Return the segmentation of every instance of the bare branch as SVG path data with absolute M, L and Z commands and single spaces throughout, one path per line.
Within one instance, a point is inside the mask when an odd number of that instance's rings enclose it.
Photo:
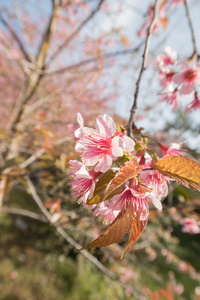
M 97 6 L 85 20 L 76 28 L 74 32 L 72 32 L 70 36 L 64 41 L 50 57 L 48 63 L 48 65 L 57 57 L 66 46 L 79 32 L 94 16 L 100 9 L 104 1 L 105 0 L 100 0 L 98 5 Z
M 142 45 L 143 45 L 144 41 L 141 41 L 135 48 L 129 49 L 121 50 L 113 52 L 106 53 L 86 60 L 84 60 L 78 63 L 68 66 L 62 68 L 54 71 L 47 71 L 46 70 L 45 75 L 50 75 L 61 74 L 67 71 L 78 68 L 97 61 L 104 58 L 108 58 L 123 55 L 132 54 L 138 51 Z
M 43 75 L 42 73 L 38 72 L 38 70 L 44 70 L 46 66 L 46 59 L 48 50 L 48 46 L 51 38 L 52 32 L 54 26 L 54 22 L 56 21 L 57 10 L 58 11 L 60 7 L 59 5 L 60 1 L 58 0 L 53 0 L 53 7 L 51 16 L 50 16 L 48 24 L 43 36 L 36 58 L 35 65 L 35 70 L 32 70 L 26 80 L 19 97 L 15 106 L 7 127 L 8 131 L 9 130 L 15 131 L 16 130 L 15 126 L 20 120 L 24 110 L 24 106 L 29 100 L 32 96 L 37 88 Z
M 20 39 L 14 30 L 9 24 L 2 16 L 0 13 L 0 19 L 4 25 L 5 26 L 6 26 L 9 31 L 14 39 L 15 39 L 19 46 L 24 56 L 27 61 L 31 62 L 31 59 L 24 46 Z
M 40 157 L 45 153 L 45 149 L 43 148 L 41 149 L 36 152 L 25 161 L 19 165 L 20 167 L 20 168 L 24 169 Z M 59 139 L 55 142 L 54 146 L 57 146 L 62 144 L 68 141 L 71 141 L 71 138 L 67 136 L 64 137 Z
M 134 117 L 137 107 L 137 102 L 140 85 L 141 79 L 144 71 L 145 71 L 147 63 L 148 52 L 151 38 L 152 37 L 153 29 L 155 25 L 158 11 L 159 2 L 160 1 L 156 0 L 155 1 L 153 16 L 150 26 L 149 26 L 144 48 L 143 57 L 142 63 L 139 75 L 136 83 L 136 87 L 134 95 L 134 100 L 133 105 L 130 112 L 130 116 L 127 128 L 128 130 L 128 136 L 131 136 L 132 134 L 132 126 L 134 123 Z
M 4 207 L 6 206 L 2 207 L 0 212 L 2 213 L 6 213 L 11 214 L 24 216 L 32 219 L 40 221 L 44 223 L 48 223 L 48 221 L 46 217 L 42 215 L 40 215 L 34 212 L 27 210 L 17 208 L 9 207 Z
M 198 58 L 198 55 L 196 41 L 194 32 L 194 28 L 193 27 L 191 18 L 189 10 L 188 1 L 189 0 L 184 0 L 184 4 L 186 12 L 186 14 L 188 21 L 191 34 L 192 38 L 193 48 L 193 52 L 191 56 L 191 58 L 195 56 L 196 54 Z

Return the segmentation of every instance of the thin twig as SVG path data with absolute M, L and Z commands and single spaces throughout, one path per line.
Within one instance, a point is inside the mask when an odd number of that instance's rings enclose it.
M 63 74 L 64 72 L 72 70 L 77 68 L 82 67 L 86 65 L 97 61 L 104 58 L 108 58 L 123 55 L 132 54 L 138 51 L 142 45 L 143 45 L 144 41 L 142 41 L 135 47 L 130 49 L 120 50 L 112 52 L 109 52 L 92 58 L 85 60 L 82 61 L 78 63 L 73 64 L 69 66 L 64 67 L 60 69 L 52 71 L 45 71 L 45 75 L 51 76 L 57 74 Z
M 132 136 L 132 126 L 134 122 L 134 117 L 137 107 L 137 101 L 140 85 L 141 79 L 144 71 L 145 71 L 147 63 L 148 52 L 151 38 L 152 36 L 154 26 L 155 26 L 157 15 L 159 5 L 159 1 L 157 0 L 155 0 L 155 2 L 153 16 L 151 23 L 148 29 L 147 37 L 145 42 L 145 46 L 144 50 L 142 63 L 139 75 L 136 83 L 136 87 L 134 95 L 134 100 L 133 105 L 130 112 L 130 116 L 127 128 L 128 130 L 128 136 Z
M 3 213 L 18 215 L 24 216 L 32 219 L 40 221 L 44 223 L 48 223 L 48 221 L 46 217 L 42 215 L 40 215 L 34 212 L 27 210 L 11 207 L 6 207 L 4 206 L 2 207 L 0 212 Z
M 80 31 L 94 16 L 100 9 L 104 1 L 105 0 L 100 0 L 99 4 L 97 6 L 85 20 L 79 24 L 79 25 L 75 30 L 75 31 L 71 33 L 71 34 L 57 49 L 50 57 L 48 63 L 49 64 L 57 57 L 66 46 Z
M 1 14 L 0 15 L 0 19 L 4 25 L 5 26 L 6 26 L 9 31 L 18 44 L 24 56 L 27 61 L 31 62 L 31 59 L 26 50 L 23 44 L 20 39 L 16 33 L 6 20 L 3 18 Z
M 19 165 L 20 167 L 20 168 L 24 169 L 40 157 L 46 152 L 44 148 L 43 148 L 39 150 L 31 156 L 24 162 Z M 64 137 L 59 139 L 55 142 L 54 146 L 57 146 L 69 141 L 71 141 L 71 138 L 67 136 Z
M 191 18 L 189 10 L 188 1 L 189 0 L 184 0 L 184 4 L 186 12 L 186 14 L 188 21 L 191 34 L 192 38 L 193 48 L 193 52 L 191 56 L 191 58 L 195 56 L 196 54 L 198 58 L 198 55 L 196 41 L 194 32 L 194 28 L 193 27 Z

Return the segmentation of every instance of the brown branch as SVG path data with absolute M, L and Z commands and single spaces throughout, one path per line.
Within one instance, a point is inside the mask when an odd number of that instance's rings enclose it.
M 198 55 L 196 41 L 194 32 L 194 28 L 193 27 L 191 18 L 189 10 L 188 1 L 189 0 L 184 0 L 184 4 L 186 12 L 186 14 L 188 21 L 189 26 L 192 38 L 193 48 L 193 52 L 191 56 L 192 59 L 195 56 L 196 54 L 199 59 Z
M 2 16 L 0 13 L 0 19 L 4 25 L 5 26 L 6 26 L 9 31 L 14 39 L 15 39 L 19 46 L 24 56 L 27 61 L 31 62 L 31 59 L 24 46 L 22 42 L 14 30 L 9 24 Z
M 113 52 L 106 53 L 86 60 L 84 60 L 78 63 L 72 64 L 74 65 L 67 66 L 57 70 L 51 71 L 47 71 L 46 70 L 45 75 L 50 75 L 61 74 L 67 71 L 81 67 L 86 65 L 97 61 L 104 58 L 108 58 L 122 55 L 131 54 L 132 54 L 138 51 L 144 42 L 145 41 L 141 41 L 135 48 L 129 49 L 121 50 Z
M 31 71 L 26 80 L 15 106 L 8 124 L 7 129 L 12 131 L 16 131 L 15 125 L 20 121 L 22 115 L 24 110 L 24 106 L 29 100 L 31 98 L 38 87 L 43 75 L 42 73 L 38 72 L 38 70 L 44 70 L 46 66 L 46 59 L 48 50 L 48 46 L 51 38 L 52 32 L 56 18 L 57 12 L 60 7 L 60 0 L 52 0 L 53 2 L 53 7 L 51 16 L 50 16 L 48 24 L 39 47 L 35 62 L 35 69 Z
M 57 57 L 66 46 L 80 31 L 94 16 L 100 9 L 102 5 L 105 0 L 100 0 L 98 5 L 97 6 L 85 20 L 76 28 L 74 32 L 72 32 L 70 36 L 66 38 L 66 39 L 56 50 L 50 57 L 48 61 L 48 65 Z
M 140 85 L 141 79 L 144 71 L 145 71 L 147 63 L 148 52 L 151 38 L 152 37 L 153 29 L 155 25 L 158 11 L 159 4 L 159 0 L 155 0 L 155 2 L 153 16 L 150 26 L 149 26 L 144 48 L 143 57 L 142 63 L 139 75 L 136 83 L 136 87 L 134 95 L 134 100 L 133 105 L 130 112 L 130 116 L 127 128 L 128 132 L 128 136 L 132 136 L 132 127 L 134 123 L 134 117 L 137 107 L 137 102 Z
M 41 149 L 36 152 L 25 161 L 19 165 L 21 167 L 19 168 L 25 169 L 27 167 L 36 160 L 40 157 L 46 152 L 44 148 Z M 69 137 L 67 136 L 64 137 L 59 139 L 55 142 L 54 146 L 57 146 L 62 144 L 68 141 L 69 141 L 73 140 Z
M 24 216 L 32 219 L 40 221 L 44 223 L 48 223 L 48 221 L 46 217 L 42 215 L 40 215 L 34 212 L 22 209 L 11 207 L 4 207 L 6 206 L 2 207 L 0 212 L 3 213 L 18 215 Z

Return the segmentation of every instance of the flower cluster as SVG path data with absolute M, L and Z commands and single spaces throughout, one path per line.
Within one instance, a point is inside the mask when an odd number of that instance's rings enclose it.
M 105 223 L 110 223 L 123 211 L 130 207 L 133 212 L 133 216 L 137 217 L 141 221 L 147 220 L 149 212 L 149 202 L 153 203 L 158 210 L 162 209 L 161 201 L 167 195 L 168 189 L 166 177 L 153 168 L 153 159 L 147 152 L 143 151 L 138 153 L 137 141 L 135 141 L 124 134 L 124 130 L 116 129 L 118 128 L 111 117 L 105 114 L 97 117 L 96 122 L 95 129 L 85 127 L 82 117 L 78 114 L 78 122 L 80 126 L 75 132 L 76 142 L 75 150 L 80 153 L 82 162 L 71 160 L 71 172 L 73 180 L 71 184 L 76 196 L 80 197 L 79 202 L 83 202 L 84 206 L 89 209 L 94 209 L 93 215 L 102 217 Z M 97 193 L 103 193 L 102 187 L 99 184 L 103 178 L 103 189 L 105 190 L 109 183 L 122 169 L 131 160 L 137 170 L 136 175 L 125 181 L 117 191 L 104 201 L 95 202 L 90 200 L 94 198 Z M 160 147 L 163 152 L 163 156 L 181 154 L 177 145 L 168 148 L 164 145 L 160 143 Z M 141 148 L 141 141 L 139 144 Z
M 160 95 L 161 101 L 165 101 L 172 105 L 173 109 L 178 109 L 181 96 L 187 97 L 194 94 L 194 100 L 188 104 L 184 112 L 187 113 L 191 110 L 196 108 L 200 108 L 200 100 L 198 96 L 197 89 L 200 84 L 200 63 L 194 64 L 195 63 L 183 61 L 178 64 L 177 61 L 177 57 L 176 52 L 169 47 L 165 47 L 165 54 L 158 55 L 157 60 L 157 64 L 159 71 L 159 79 L 161 87 L 163 91 Z

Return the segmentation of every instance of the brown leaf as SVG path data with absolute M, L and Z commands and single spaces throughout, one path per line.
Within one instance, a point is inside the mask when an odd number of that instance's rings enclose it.
M 165 176 L 167 176 L 175 180 L 188 188 L 193 189 L 200 191 L 200 164 L 192 160 L 182 156 L 168 156 L 158 161 L 155 165 L 155 169 Z
M 120 170 L 110 182 L 104 192 L 101 199 L 101 202 L 105 201 L 110 195 L 113 191 L 120 187 L 128 180 L 132 178 L 137 176 L 143 169 L 142 167 L 138 167 L 136 162 L 134 161 L 128 161 L 124 167 Z
M 147 219 L 144 221 L 139 221 L 137 217 L 136 216 L 133 220 L 132 227 L 128 243 L 126 248 L 124 252 L 121 257 L 121 260 L 133 244 L 137 241 L 141 234 L 144 230 L 147 224 L 148 219 Z
M 121 240 L 130 230 L 132 225 L 133 219 L 133 212 L 132 207 L 129 207 L 125 210 L 120 212 L 119 214 L 109 226 L 103 233 L 102 235 L 101 235 L 91 243 L 85 247 L 80 250 L 91 248 L 108 246 Z

